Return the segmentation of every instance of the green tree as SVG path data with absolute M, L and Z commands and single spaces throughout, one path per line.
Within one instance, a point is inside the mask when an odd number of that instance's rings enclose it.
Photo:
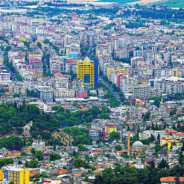
M 183 146 L 182 144 L 181 150 L 183 153 L 184 149 L 184 140 L 183 142 Z
M 59 154 L 55 153 L 52 153 L 49 155 L 50 161 L 53 161 L 61 159 L 61 156 Z
M 1 159 L 0 162 L 0 168 L 1 168 L 6 165 L 11 164 L 15 163 L 14 162 L 12 158 L 4 158 L 6 159 Z
M 160 134 L 158 132 L 157 140 L 160 141 Z
M 178 173 L 175 178 L 175 184 L 181 184 L 180 178 Z
M 43 156 L 41 151 L 39 149 L 37 152 L 36 150 L 35 156 L 39 161 L 43 160 Z
M 29 162 L 28 167 L 31 168 L 37 168 L 38 164 L 38 163 L 39 162 L 34 159 L 33 159 Z
M 83 151 L 88 150 L 84 145 L 80 144 L 78 146 L 79 151 Z
M 110 136 L 109 141 L 111 142 L 115 140 L 119 140 L 120 138 L 120 134 L 117 132 L 113 131 L 114 132 L 110 133 Z
M 179 154 L 179 162 L 183 167 L 184 163 L 184 156 L 182 152 L 182 150 Z
M 41 49 L 42 49 L 42 46 L 40 42 L 37 42 L 37 46 Z
M 20 95 L 21 94 L 13 94 L 14 99 L 15 98 L 18 97 L 19 99 Z
M 83 159 L 77 158 L 74 162 L 75 167 L 79 168 L 82 167 L 86 168 L 90 168 L 89 164 L 85 161 L 81 160 Z
M 21 156 L 26 156 L 26 153 L 25 152 L 21 152 Z
M 53 148 L 53 150 L 56 151 L 56 145 L 54 143 Z
M 160 169 L 165 168 L 169 168 L 168 164 L 163 158 L 159 164 L 158 163 L 158 168 L 162 168 Z
M 25 163 L 25 167 L 28 168 L 29 166 L 29 162 L 27 160 Z
M 148 121 L 150 118 L 150 116 L 151 112 L 147 112 L 147 113 L 143 115 L 143 119 L 144 121 Z
M 7 138 L 6 137 L 1 139 L 0 140 L 0 148 L 4 147 L 11 150 L 21 150 L 21 149 L 24 145 L 24 144 L 21 138 L 17 136 L 11 136 Z
M 115 149 L 119 151 L 123 149 L 122 148 L 120 145 L 116 145 L 115 148 Z
M 34 147 L 33 149 L 32 147 L 31 152 L 34 156 L 36 152 Z
M 155 104 L 158 108 L 160 106 L 160 102 L 157 98 L 154 102 L 154 106 Z

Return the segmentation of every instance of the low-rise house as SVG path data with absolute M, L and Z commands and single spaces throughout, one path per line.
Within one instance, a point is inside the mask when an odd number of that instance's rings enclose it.
M 164 177 L 160 179 L 161 184 L 175 184 L 176 180 L 175 181 L 175 177 Z M 184 177 L 179 177 L 180 181 L 180 182 L 184 182 Z

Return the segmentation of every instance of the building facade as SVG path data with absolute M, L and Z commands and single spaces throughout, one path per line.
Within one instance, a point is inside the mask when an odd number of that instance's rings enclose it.
M 79 60 L 77 63 L 77 78 L 83 80 L 84 82 L 85 87 L 87 85 L 93 86 L 97 88 L 98 88 L 98 60 L 91 61 L 89 58 L 85 58 L 84 60 Z
M 1 179 L 2 178 L 10 182 L 13 182 L 15 184 L 29 184 L 29 169 L 12 168 L 11 168 L 6 168 L 8 169 L 2 170 L 0 171 L 1 175 Z

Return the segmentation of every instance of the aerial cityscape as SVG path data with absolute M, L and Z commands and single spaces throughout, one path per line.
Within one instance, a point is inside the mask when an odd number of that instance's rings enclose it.
M 15 0 L 0 0 L 0 184 L 184 184 L 184 0 L 117 0 L 113 1 L 107 0 Z

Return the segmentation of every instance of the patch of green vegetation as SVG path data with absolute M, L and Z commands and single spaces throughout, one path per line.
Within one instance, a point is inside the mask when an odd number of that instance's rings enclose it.
M 173 8 L 184 8 L 184 0 L 170 0 L 168 1 L 163 3 L 159 3 L 156 5 L 161 6 L 169 6 Z

